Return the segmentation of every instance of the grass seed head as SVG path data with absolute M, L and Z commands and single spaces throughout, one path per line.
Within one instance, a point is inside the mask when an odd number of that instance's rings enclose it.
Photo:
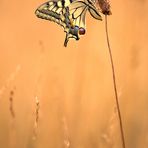
M 104 15 L 111 15 L 112 14 L 111 9 L 110 3 L 109 0 L 97 0 L 97 2 L 101 10 Z

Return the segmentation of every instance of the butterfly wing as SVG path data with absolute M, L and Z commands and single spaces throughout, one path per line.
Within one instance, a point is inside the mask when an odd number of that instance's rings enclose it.
M 93 18 L 94 18 L 98 20 L 102 20 L 102 19 L 101 15 L 100 15 L 98 10 L 94 4 L 95 3 L 91 0 L 85 0 L 85 3 L 88 5 L 89 9 L 88 7 L 89 12 Z
M 73 2 L 69 5 L 70 13 L 72 18 L 75 22 L 74 24 L 79 26 L 80 27 L 86 27 L 85 24 L 85 17 L 87 10 L 88 10 L 93 18 L 100 20 L 102 20 L 102 18 L 99 13 L 99 12 L 96 8 L 92 1 L 88 0 L 77 0 Z
M 65 11 L 65 9 L 63 1 L 49 1 L 45 3 L 38 7 L 36 11 L 35 12 L 36 16 L 40 18 L 55 22 L 60 25 L 64 28 L 66 27 L 66 23 L 65 25 L 64 20 L 65 19 L 63 14 Z

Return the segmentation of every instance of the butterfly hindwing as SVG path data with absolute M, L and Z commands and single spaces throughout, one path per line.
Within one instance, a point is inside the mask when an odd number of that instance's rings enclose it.
M 62 7 L 62 3 L 60 0 L 59 2 L 53 1 L 49 1 L 45 3 L 38 7 L 38 8 L 35 13 L 37 17 L 51 21 L 55 22 L 65 28 L 66 26 L 64 22 L 63 23 L 64 17 L 62 14 L 65 10 L 64 11 L 65 7 L 63 5 Z

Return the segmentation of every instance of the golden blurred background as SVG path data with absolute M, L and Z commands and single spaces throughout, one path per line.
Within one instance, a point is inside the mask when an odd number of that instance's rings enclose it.
M 0 148 L 122 148 L 121 144 L 118 118 L 116 114 L 116 109 L 113 86 L 111 66 L 106 41 L 104 17 L 102 22 L 95 20 L 88 13 L 87 18 L 87 30 L 86 35 L 81 37 L 80 41 L 70 40 L 67 48 L 62 47 L 65 36 L 61 27 L 53 23 L 39 19 L 35 16 L 34 12 L 39 5 L 46 1 L 40 0 L 32 1 L 28 0 L 24 1 L 16 0 L 10 1 L 0 0 L 0 30 L 1 34 L 0 39 Z M 147 41 L 148 33 L 148 1 L 144 0 L 111 0 L 112 15 L 108 17 L 109 33 L 116 73 L 118 90 L 126 144 L 127 148 L 148 148 L 148 71 L 147 67 L 148 61 Z M 37 115 L 39 117 L 35 123 Z

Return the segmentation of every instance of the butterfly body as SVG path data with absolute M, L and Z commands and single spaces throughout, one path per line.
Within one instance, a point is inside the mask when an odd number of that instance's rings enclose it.
M 66 36 L 64 44 L 64 46 L 67 46 L 67 44 L 70 38 L 74 38 L 77 40 L 79 40 L 79 35 L 84 35 L 86 31 L 85 30 L 85 16 L 87 11 L 89 11 L 92 16 L 96 19 L 101 20 L 101 16 L 99 14 L 97 10 L 93 4 L 90 0 L 79 0 L 81 1 L 75 0 L 76 1 L 68 0 L 56 0 L 58 1 L 51 0 L 53 1 L 49 1 L 43 4 L 39 7 L 38 8 L 35 13 L 37 17 L 51 21 L 52 21 L 60 25 L 64 28 L 64 32 L 66 32 Z

